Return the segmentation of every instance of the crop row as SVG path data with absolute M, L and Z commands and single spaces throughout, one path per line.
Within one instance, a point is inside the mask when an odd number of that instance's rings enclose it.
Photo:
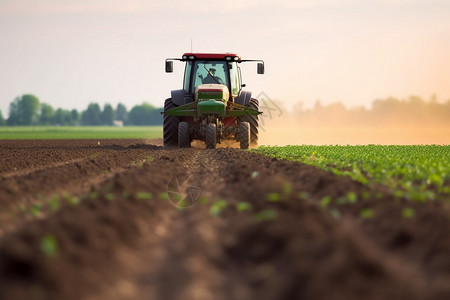
M 279 158 L 299 161 L 306 164 L 313 165 L 342 176 L 349 176 L 355 180 L 369 185 L 380 184 L 388 186 L 394 195 L 421 202 L 441 198 L 449 199 L 450 191 L 450 146 L 429 145 L 401 146 L 369 145 L 365 146 L 298 146 L 270 147 L 262 146 L 255 150 L 260 153 Z

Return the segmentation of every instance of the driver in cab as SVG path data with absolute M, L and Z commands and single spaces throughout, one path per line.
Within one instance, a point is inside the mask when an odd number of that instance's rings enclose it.
M 223 80 L 220 77 L 216 76 L 215 75 L 216 69 L 212 68 L 210 68 L 208 72 L 208 74 L 204 79 L 202 75 L 200 75 L 200 78 L 202 78 L 202 83 L 205 84 L 223 84 Z

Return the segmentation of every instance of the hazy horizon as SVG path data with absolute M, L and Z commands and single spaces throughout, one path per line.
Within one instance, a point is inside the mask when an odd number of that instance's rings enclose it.
M 156 3 L 138 0 L 124 2 L 100 0 L 58 1 L 0 0 L 0 87 L 0 107 L 6 119 L 9 104 L 15 97 L 28 93 L 35 94 L 40 100 L 56 107 L 83 109 L 91 102 L 116 104 L 121 101 L 129 108 L 145 101 L 159 107 L 170 94 L 170 90 L 182 87 L 183 64 L 175 64 L 175 74 L 164 74 L 164 59 L 190 51 L 190 42 L 192 38 L 194 52 L 237 52 L 244 58 L 260 58 L 266 61 L 266 75 L 256 75 L 256 65 L 243 66 L 243 77 L 248 89 L 257 95 L 262 91 L 288 108 L 301 101 L 310 108 L 318 99 L 323 103 L 342 102 L 348 107 L 359 106 L 368 107 L 375 99 L 390 97 L 405 98 L 413 94 L 428 100 L 433 93 L 442 101 L 450 100 L 450 59 L 450 3 L 441 0 L 427 1 L 421 0 L 341 1 L 337 4 L 330 0 L 286 1 L 279 3 L 273 0 L 253 1 L 173 1 L 169 3 Z

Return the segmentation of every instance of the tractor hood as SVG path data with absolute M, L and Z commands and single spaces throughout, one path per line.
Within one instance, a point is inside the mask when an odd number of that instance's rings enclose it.
M 227 87 L 227 86 L 220 84 L 204 84 L 197 86 L 195 90 L 195 101 L 199 101 L 212 100 L 221 101 L 225 103 L 228 101 L 229 97 L 229 91 Z

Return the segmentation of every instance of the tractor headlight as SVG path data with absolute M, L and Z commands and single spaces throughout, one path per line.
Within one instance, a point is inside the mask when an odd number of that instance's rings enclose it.
M 183 55 L 182 58 L 184 60 L 186 60 L 188 57 L 185 55 Z
M 235 56 L 237 57 L 234 57 L 234 60 L 237 61 L 239 60 L 239 57 Z
M 195 59 L 195 56 L 189 56 L 189 59 L 193 59 L 191 60 Z
M 228 56 L 227 55 L 226 60 L 231 60 L 231 57 Z

